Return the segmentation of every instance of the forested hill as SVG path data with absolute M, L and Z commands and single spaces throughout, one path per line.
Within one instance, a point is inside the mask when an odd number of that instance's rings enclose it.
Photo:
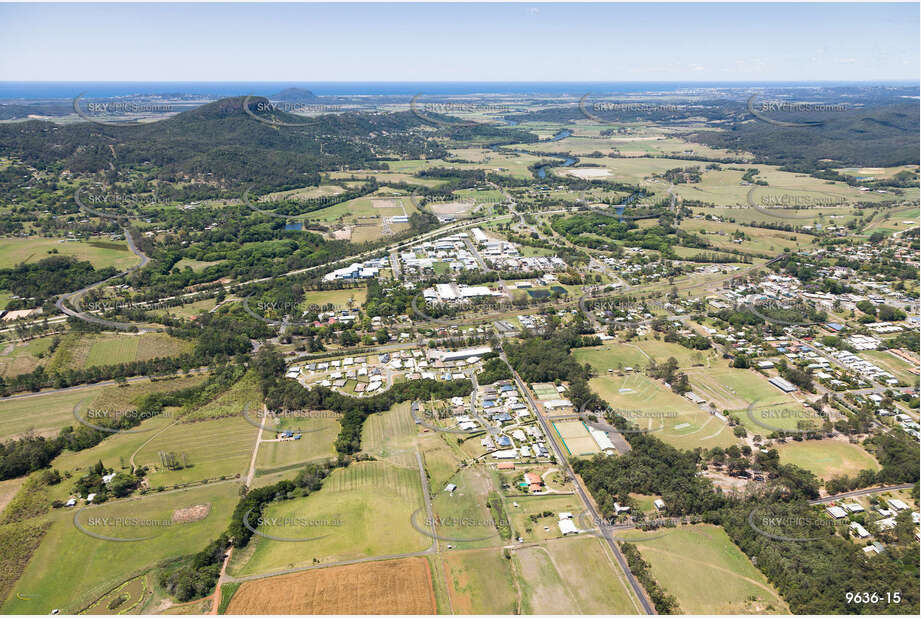
M 783 165 L 792 170 L 805 172 L 832 167 L 886 167 L 917 163 L 919 146 L 919 108 L 917 100 L 835 111 L 800 113 L 762 112 L 765 117 L 788 122 L 822 122 L 815 126 L 784 127 L 753 118 L 735 123 L 721 131 L 702 131 L 686 136 L 691 140 L 717 148 L 747 151 L 755 154 L 761 162 Z
M 445 155 L 437 141 L 425 139 L 433 129 L 411 112 L 384 114 L 349 113 L 324 115 L 311 119 L 278 111 L 264 111 L 265 97 L 250 97 L 247 108 L 262 119 L 305 126 L 281 126 L 257 120 L 243 109 L 244 97 L 234 97 L 213 102 L 155 123 L 138 126 L 106 126 L 88 122 L 62 126 L 44 120 L 0 125 L 0 150 L 40 169 L 68 169 L 76 173 L 104 172 L 114 167 L 144 170 L 148 174 L 170 181 L 196 181 L 228 187 L 255 184 L 257 189 L 277 188 L 294 183 L 301 186 L 317 183 L 319 169 L 381 168 L 383 159 L 437 157 Z

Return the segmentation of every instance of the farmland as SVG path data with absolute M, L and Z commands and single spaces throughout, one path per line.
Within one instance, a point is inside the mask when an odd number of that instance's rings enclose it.
M 401 560 L 352 565 L 313 570 L 243 583 L 233 596 L 227 608 L 229 614 L 435 614 L 435 606 L 430 572 L 427 562 L 422 558 L 407 558 Z

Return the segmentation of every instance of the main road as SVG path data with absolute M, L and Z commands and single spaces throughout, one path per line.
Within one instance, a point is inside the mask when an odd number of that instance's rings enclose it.
M 518 387 L 528 400 L 544 431 L 553 450 L 560 467 L 568 477 L 572 479 L 577 492 L 593 522 L 604 522 L 582 485 L 578 481 L 572 468 L 554 439 L 549 425 L 537 405 L 529 389 L 515 369 L 511 365 L 500 341 L 498 345 L 501 359 L 508 365 Z M 657 613 L 648 598 L 645 591 L 633 575 L 625 558 L 611 535 L 610 531 L 603 523 L 598 526 L 602 536 L 610 548 L 642 606 L 645 613 L 651 615 Z

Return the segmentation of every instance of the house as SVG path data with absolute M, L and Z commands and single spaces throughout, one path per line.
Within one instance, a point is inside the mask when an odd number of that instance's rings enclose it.
M 855 531 L 858 537 L 862 539 L 870 536 L 866 530 L 859 522 L 853 522 L 850 524 L 850 528 Z
M 572 534 L 576 534 L 579 532 L 574 523 L 572 513 L 566 512 L 560 512 L 558 524 L 561 534 L 564 536 Z
M 103 483 L 107 485 L 113 480 L 117 473 L 115 472 L 111 472 L 113 473 L 107 474 L 102 476 L 102 479 Z
M 516 465 L 512 462 L 502 462 L 497 465 L 498 470 L 514 470 Z
M 515 449 L 508 449 L 506 450 L 500 450 L 496 451 L 491 455 L 495 459 L 514 459 L 518 457 L 518 451 Z
M 888 505 L 897 512 L 908 509 L 908 505 L 902 501 L 898 499 L 888 499 Z
M 93 501 L 96 495 L 96 493 L 89 493 L 86 499 L 87 504 L 88 503 L 94 502 Z
M 72 507 L 76 505 L 76 499 L 72 498 L 70 498 L 65 504 L 65 506 L 70 507 Z
M 456 484 L 450 483 L 445 486 L 444 491 L 448 492 L 449 493 L 453 493 L 457 488 Z
M 863 506 L 857 503 L 853 503 L 849 504 L 842 504 L 841 506 L 850 513 L 862 512 L 865 510 Z
M 831 506 L 826 508 L 826 512 L 832 517 L 836 519 L 840 519 L 847 516 L 847 512 L 842 508 L 838 506 Z
M 524 474 L 524 479 L 527 484 L 531 486 L 537 485 L 539 487 L 544 485 L 543 480 L 538 474 L 529 472 Z
M 896 524 L 895 520 L 892 516 L 887 518 L 876 521 L 875 524 L 878 530 L 889 530 L 895 528 Z
M 665 504 L 663 500 L 659 499 L 658 499 L 653 502 L 654 507 L 658 510 L 660 511 L 664 509 L 666 505 Z
M 628 506 L 622 506 L 618 503 L 616 502 L 614 503 L 615 515 L 619 514 L 623 512 L 628 512 L 632 509 Z

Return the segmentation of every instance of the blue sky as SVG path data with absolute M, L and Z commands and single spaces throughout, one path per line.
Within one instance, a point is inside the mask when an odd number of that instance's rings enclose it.
M 834 81 L 919 80 L 919 4 L 527 4 L 208 4 L 124 5 L 102 4 L 0 4 L 0 81 L 672 81 Z

